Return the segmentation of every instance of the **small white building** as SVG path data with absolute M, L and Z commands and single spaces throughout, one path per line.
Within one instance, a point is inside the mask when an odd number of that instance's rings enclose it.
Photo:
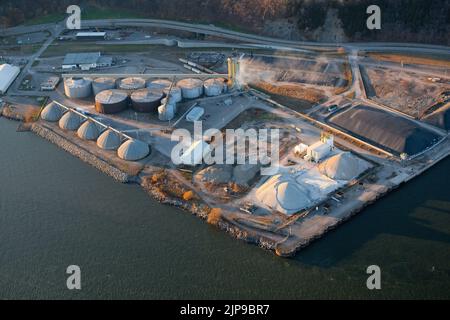
M 55 90 L 55 89 L 58 84 L 60 80 L 61 79 L 57 76 L 52 76 L 48 78 L 40 84 L 41 91 L 50 91 Z
M 0 65 L 0 94 L 5 94 L 8 89 L 20 73 L 20 68 L 16 66 L 14 66 L 7 64 L 4 64 Z
M 204 158 L 209 156 L 212 150 L 209 144 L 202 140 L 195 140 L 189 147 L 181 156 L 180 158 L 181 162 L 181 164 L 193 166 L 200 164 L 201 164 Z
M 318 162 L 325 158 L 331 151 L 332 150 L 332 146 L 330 144 L 322 142 L 323 141 L 318 141 L 307 148 L 307 150 L 306 159 L 310 161 Z
M 204 113 L 204 109 L 200 107 L 194 107 L 186 116 L 186 120 L 191 122 L 198 121 Z

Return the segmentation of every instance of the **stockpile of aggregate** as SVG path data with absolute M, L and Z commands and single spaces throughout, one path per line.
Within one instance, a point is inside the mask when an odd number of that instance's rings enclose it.
M 361 159 L 349 152 L 344 152 L 333 156 L 327 159 L 319 165 L 319 171 L 323 174 L 332 179 L 339 180 L 350 180 L 355 178 L 370 168 L 371 164 Z
M 409 155 L 413 155 L 422 151 L 436 143 L 439 139 L 438 135 L 428 130 L 421 127 L 412 121 L 377 108 L 362 105 L 358 105 L 343 112 L 335 114 L 327 120 L 328 122 L 336 127 L 356 136 L 361 139 L 397 154 L 405 153 Z

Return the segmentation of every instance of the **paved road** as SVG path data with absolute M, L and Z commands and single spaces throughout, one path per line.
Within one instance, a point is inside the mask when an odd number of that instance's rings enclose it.
M 20 94 L 19 88 L 25 77 L 28 73 L 29 69 L 31 68 L 33 64 L 41 55 L 48 47 L 59 35 L 64 29 L 64 25 L 60 23 L 58 24 L 54 24 L 49 28 L 47 29 L 51 34 L 38 51 L 28 57 L 28 61 L 26 65 L 22 68 L 21 72 L 17 78 L 14 82 L 9 91 L 9 94 Z M 27 93 L 30 94 L 30 92 Z

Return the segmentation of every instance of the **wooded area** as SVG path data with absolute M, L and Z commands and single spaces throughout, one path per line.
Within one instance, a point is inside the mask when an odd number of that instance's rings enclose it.
M 142 17 L 183 20 L 229 26 L 262 33 L 266 24 L 271 21 L 288 18 L 295 23 L 301 36 L 308 39 L 308 33 L 319 28 L 324 24 L 328 10 L 332 9 L 336 10 L 345 34 L 349 40 L 356 41 L 364 40 L 420 42 L 443 44 L 450 44 L 450 0 L 328 0 L 169 0 L 83 0 L 78 2 L 82 8 L 116 9 L 134 11 Z M 63 14 L 67 6 L 77 1 L 71 0 L 3 0 L 0 9 L 0 25 L 4 27 L 17 25 L 34 18 L 56 13 Z M 382 30 L 367 30 L 366 25 L 366 8 L 372 4 L 380 6 L 382 13 Z

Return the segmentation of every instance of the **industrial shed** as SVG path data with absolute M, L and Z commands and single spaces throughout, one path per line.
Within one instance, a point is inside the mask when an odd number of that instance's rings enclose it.
M 5 94 L 8 89 L 13 82 L 19 74 L 20 72 L 20 68 L 18 67 L 7 64 L 3 64 L 1 65 L 0 66 L 0 94 Z

